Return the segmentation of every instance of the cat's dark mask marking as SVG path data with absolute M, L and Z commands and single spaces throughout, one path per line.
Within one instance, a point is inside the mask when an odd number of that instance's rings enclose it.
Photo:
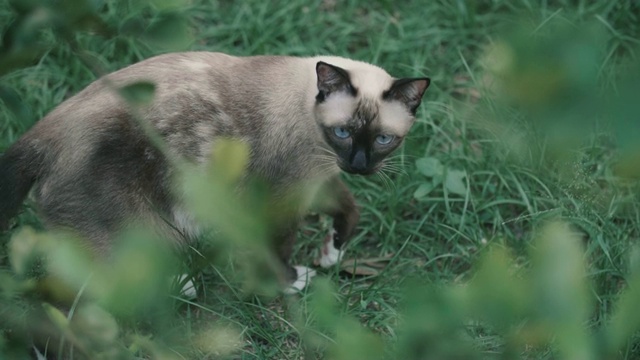
M 405 104 L 412 114 L 415 115 L 416 111 L 420 104 L 424 93 L 430 84 L 430 78 L 404 78 L 402 79 L 398 79 L 394 81 L 390 89 L 383 93 L 383 100 L 397 100 Z
M 339 67 L 321 61 L 316 64 L 316 68 L 318 93 L 316 97 L 317 102 L 323 102 L 331 93 L 340 92 L 344 92 L 353 96 L 357 96 L 357 91 L 351 83 L 349 75 L 347 71 Z
M 382 160 L 394 149 L 400 144 L 400 138 L 392 144 L 382 149 L 374 147 L 375 138 L 382 133 L 379 122 L 379 104 L 375 101 L 364 98 L 359 101 L 351 117 L 344 127 L 352 134 L 348 141 L 338 141 L 332 140 L 332 128 L 324 128 L 324 134 L 325 138 L 339 157 L 339 165 L 344 171 L 357 174 L 369 174 L 374 173 Z
M 376 124 L 379 114 L 379 110 L 376 102 L 364 99 L 359 102 L 352 118 L 354 125 L 354 135 L 350 153 L 348 158 L 351 172 L 366 174 L 372 171 L 372 142 L 374 141 L 376 134 L 379 130 Z

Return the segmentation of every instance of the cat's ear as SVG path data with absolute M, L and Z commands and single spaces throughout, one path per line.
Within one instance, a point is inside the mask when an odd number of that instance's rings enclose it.
M 406 105 L 411 112 L 414 115 L 421 102 L 424 93 L 430 84 L 430 78 L 404 78 L 402 79 L 398 79 L 394 81 L 390 89 L 383 94 L 383 98 L 387 100 L 396 100 L 401 102 Z
M 345 92 L 351 95 L 356 95 L 356 90 L 351 84 L 348 72 L 341 68 L 321 61 L 316 64 L 317 84 L 318 90 L 319 92 L 316 98 L 321 103 L 330 94 L 336 92 Z

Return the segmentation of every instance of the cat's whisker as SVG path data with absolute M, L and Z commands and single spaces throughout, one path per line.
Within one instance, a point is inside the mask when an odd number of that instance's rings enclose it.
M 321 151 L 315 152 L 311 155 L 320 156 L 326 156 L 330 157 L 337 158 L 337 154 L 329 150 L 322 148 L 318 148 L 317 149 Z
M 407 175 L 407 172 L 401 169 L 387 168 L 386 166 L 383 170 L 389 173 L 401 175 Z
M 382 182 L 383 183 L 386 190 L 391 190 L 390 180 L 383 171 L 378 171 L 376 174 L 378 177 Z
M 325 154 L 332 156 L 337 157 L 337 154 L 333 151 L 324 147 L 319 146 L 315 148 L 321 151 Z
M 396 183 L 392 181 L 388 174 L 383 170 L 382 173 L 389 181 L 389 182 L 391 185 L 391 190 L 392 188 L 395 192 L 396 191 L 399 189 L 396 187 Z
M 403 167 L 390 163 L 385 162 L 382 168 L 383 170 L 396 174 L 408 175 L 408 173 Z
M 388 163 L 395 164 L 401 166 L 407 166 L 407 161 L 405 161 L 399 158 L 395 157 L 393 157 L 385 159 L 385 162 Z
M 322 158 L 316 157 L 315 160 L 317 166 L 323 165 L 330 166 L 337 166 L 336 160 L 332 158 Z
M 419 158 L 418 156 L 403 154 L 397 154 L 399 155 L 394 155 L 387 157 L 388 160 L 403 159 L 400 161 L 407 162 L 407 160 L 414 160 Z
M 328 156 L 320 155 L 316 155 L 312 157 L 315 160 L 320 164 L 334 164 L 336 163 L 336 159 Z
M 391 179 L 386 173 L 383 168 L 382 170 L 378 172 L 383 179 L 385 179 L 385 183 L 387 184 L 387 189 L 390 190 L 397 190 L 395 184 Z
M 335 160 L 336 158 L 337 157 L 325 154 L 311 154 L 310 156 L 314 158 L 323 159 L 331 159 Z
M 334 161 L 322 162 L 318 164 L 314 167 L 314 170 L 319 173 L 323 173 L 333 169 L 337 166 L 334 159 L 331 159 Z
M 332 162 L 336 163 L 335 158 L 333 158 L 326 156 L 314 156 L 313 159 L 322 162 Z

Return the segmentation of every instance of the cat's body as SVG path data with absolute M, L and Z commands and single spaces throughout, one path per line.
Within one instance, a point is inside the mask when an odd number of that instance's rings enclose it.
M 115 89 L 141 82 L 155 83 L 153 102 L 136 110 L 138 118 L 153 127 L 166 143 L 168 154 L 199 164 L 207 163 L 216 139 L 233 138 L 247 143 L 250 153 L 247 174 L 266 182 L 275 198 L 311 182 L 328 184 L 339 205 L 327 210 L 335 220 L 335 250 L 350 236 L 358 217 L 353 198 L 338 177 L 340 168 L 353 173 L 368 174 L 375 171 L 385 156 L 399 144 L 413 122 L 413 117 L 429 79 L 395 80 L 378 67 L 338 57 L 303 58 L 266 56 L 238 58 L 218 53 L 195 52 L 163 55 L 132 65 L 98 80 L 48 114 L 0 157 L 0 231 L 5 227 L 31 189 L 45 223 L 54 228 L 68 228 L 89 239 L 95 251 L 108 251 L 112 237 L 131 221 L 146 222 L 178 242 L 197 235 L 198 229 L 175 189 L 173 168 L 163 153 L 157 149 L 131 114 L 131 108 Z M 289 227 L 284 225 L 277 248 L 283 263 L 287 263 L 295 232 L 296 218 Z

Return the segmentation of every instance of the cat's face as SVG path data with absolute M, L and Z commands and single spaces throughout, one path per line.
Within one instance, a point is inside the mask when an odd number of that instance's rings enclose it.
M 384 72 L 358 73 L 351 74 L 342 68 L 319 61 L 316 67 L 318 82 L 318 94 L 316 98 L 316 120 L 321 128 L 326 142 L 336 155 L 338 167 L 349 173 L 367 175 L 375 173 L 382 165 L 385 158 L 402 143 L 415 119 L 415 114 L 422 97 L 430 82 L 429 78 L 403 79 L 394 80 Z

